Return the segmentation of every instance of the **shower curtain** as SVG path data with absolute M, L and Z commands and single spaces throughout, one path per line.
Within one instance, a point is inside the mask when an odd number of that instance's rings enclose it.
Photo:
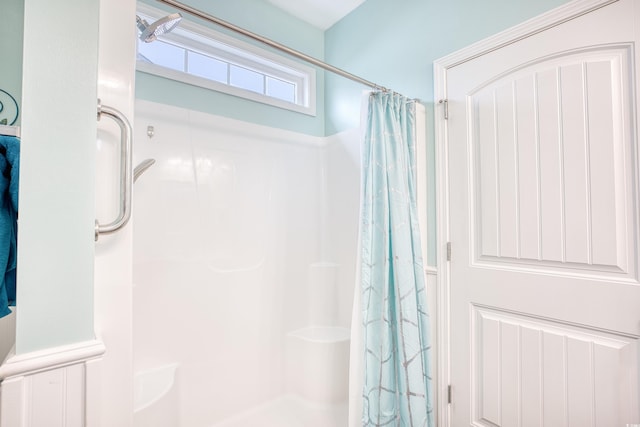
M 433 427 L 431 389 L 429 324 L 416 201 L 416 168 L 415 103 L 401 95 L 385 92 L 373 92 L 369 95 L 365 132 L 362 149 L 361 213 L 360 218 L 358 277 L 354 314 L 352 350 L 352 367 L 350 391 L 351 408 L 350 427 L 368 426 Z

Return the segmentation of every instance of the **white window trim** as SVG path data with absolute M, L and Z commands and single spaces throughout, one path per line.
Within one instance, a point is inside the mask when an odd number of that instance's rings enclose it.
M 287 81 L 295 80 L 298 89 L 296 95 L 300 103 L 293 103 L 248 90 L 140 60 L 136 61 L 136 67 L 138 71 L 170 79 L 285 109 L 309 115 L 316 116 L 316 70 L 309 66 L 242 41 L 207 27 L 183 19 L 178 28 L 160 37 L 168 42 L 173 42 L 195 52 L 227 58 L 228 62 Z M 137 14 L 156 19 L 165 16 L 167 12 L 142 3 L 137 3 Z

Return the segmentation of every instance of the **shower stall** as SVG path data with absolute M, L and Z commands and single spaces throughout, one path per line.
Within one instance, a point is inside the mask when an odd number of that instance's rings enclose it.
M 355 280 L 359 199 L 359 131 L 355 129 L 328 138 L 314 137 L 138 99 L 135 110 L 134 165 L 153 158 L 157 162 L 138 177 L 134 190 L 133 237 L 133 366 L 135 374 L 134 426 L 244 427 L 347 426 L 347 415 L 350 324 Z
M 135 16 L 135 4 L 127 0 L 96 2 L 69 15 L 68 8 L 25 8 L 25 28 L 50 28 L 49 14 L 68 24 L 79 15 L 86 29 L 101 29 L 79 44 L 67 30 L 50 51 L 34 44 L 41 38 L 25 39 L 26 59 L 50 60 L 55 67 L 25 77 L 26 83 L 45 76 L 52 84 L 26 94 L 31 117 L 43 118 L 41 125 L 29 126 L 31 151 L 39 154 L 31 170 L 32 184 L 59 182 L 42 178 L 38 165 L 50 173 L 51 159 L 62 159 L 52 176 L 66 178 L 64 191 L 50 192 L 62 201 L 79 199 L 69 210 L 81 217 L 63 216 L 68 227 L 51 228 L 45 196 L 32 198 L 31 218 L 45 233 L 31 232 L 32 248 L 53 247 L 41 267 L 22 270 L 56 273 L 37 284 L 36 276 L 22 288 L 30 291 L 20 309 L 24 319 L 20 337 L 30 358 L 34 354 L 45 369 L 17 356 L 21 371 L 3 379 L 2 398 L 13 405 L 3 407 L 3 421 L 37 413 L 38 421 L 51 419 L 60 412 L 79 421 L 117 426 L 129 425 L 132 412 L 135 426 L 231 427 L 346 426 L 350 323 L 355 280 L 359 199 L 359 129 L 324 138 L 316 137 L 139 100 L 134 107 L 135 26 L 121 25 L 124 16 Z M 117 235 L 93 243 L 93 219 L 111 218 L 118 199 L 117 176 L 121 132 L 111 120 L 96 123 L 95 98 L 118 110 L 134 124 L 134 167 L 149 159 L 156 160 L 134 183 L 132 221 Z M 68 228 L 75 246 L 57 248 L 59 233 Z M 79 62 L 66 63 L 48 53 L 72 52 Z M 74 302 L 63 311 L 48 302 L 66 299 Z M 58 146 L 48 143 L 52 132 L 69 143 Z M 38 266 L 44 251 L 33 250 L 29 261 Z M 52 101 L 56 103 L 54 124 L 45 113 Z M 66 270 L 82 273 L 82 280 L 70 281 Z M 71 126 L 59 119 L 67 116 L 81 118 Z M 135 406 L 129 392 L 135 376 Z M 49 258 L 64 261 L 59 269 Z M 70 79 L 81 76 L 85 86 Z M 95 165 L 87 161 L 97 151 Z M 41 67 L 24 67 L 33 72 Z

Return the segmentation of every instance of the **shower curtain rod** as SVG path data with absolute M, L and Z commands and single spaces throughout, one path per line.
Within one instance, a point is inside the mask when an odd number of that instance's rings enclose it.
M 384 87 L 326 63 L 306 54 L 254 33 L 211 15 L 174 0 L 156 0 L 159 2 L 164 3 L 182 11 L 223 27 L 269 46 L 324 69 L 333 73 L 377 90 L 386 91 L 390 91 Z

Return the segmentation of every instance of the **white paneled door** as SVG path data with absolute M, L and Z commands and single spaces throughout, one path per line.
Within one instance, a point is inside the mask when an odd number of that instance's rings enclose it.
M 640 35 L 640 0 L 619 0 L 448 68 L 446 75 L 449 224 L 452 253 L 450 264 L 450 376 L 452 388 L 451 426 L 623 427 L 640 424 L 638 364 L 640 329 L 638 154 L 638 74 Z

